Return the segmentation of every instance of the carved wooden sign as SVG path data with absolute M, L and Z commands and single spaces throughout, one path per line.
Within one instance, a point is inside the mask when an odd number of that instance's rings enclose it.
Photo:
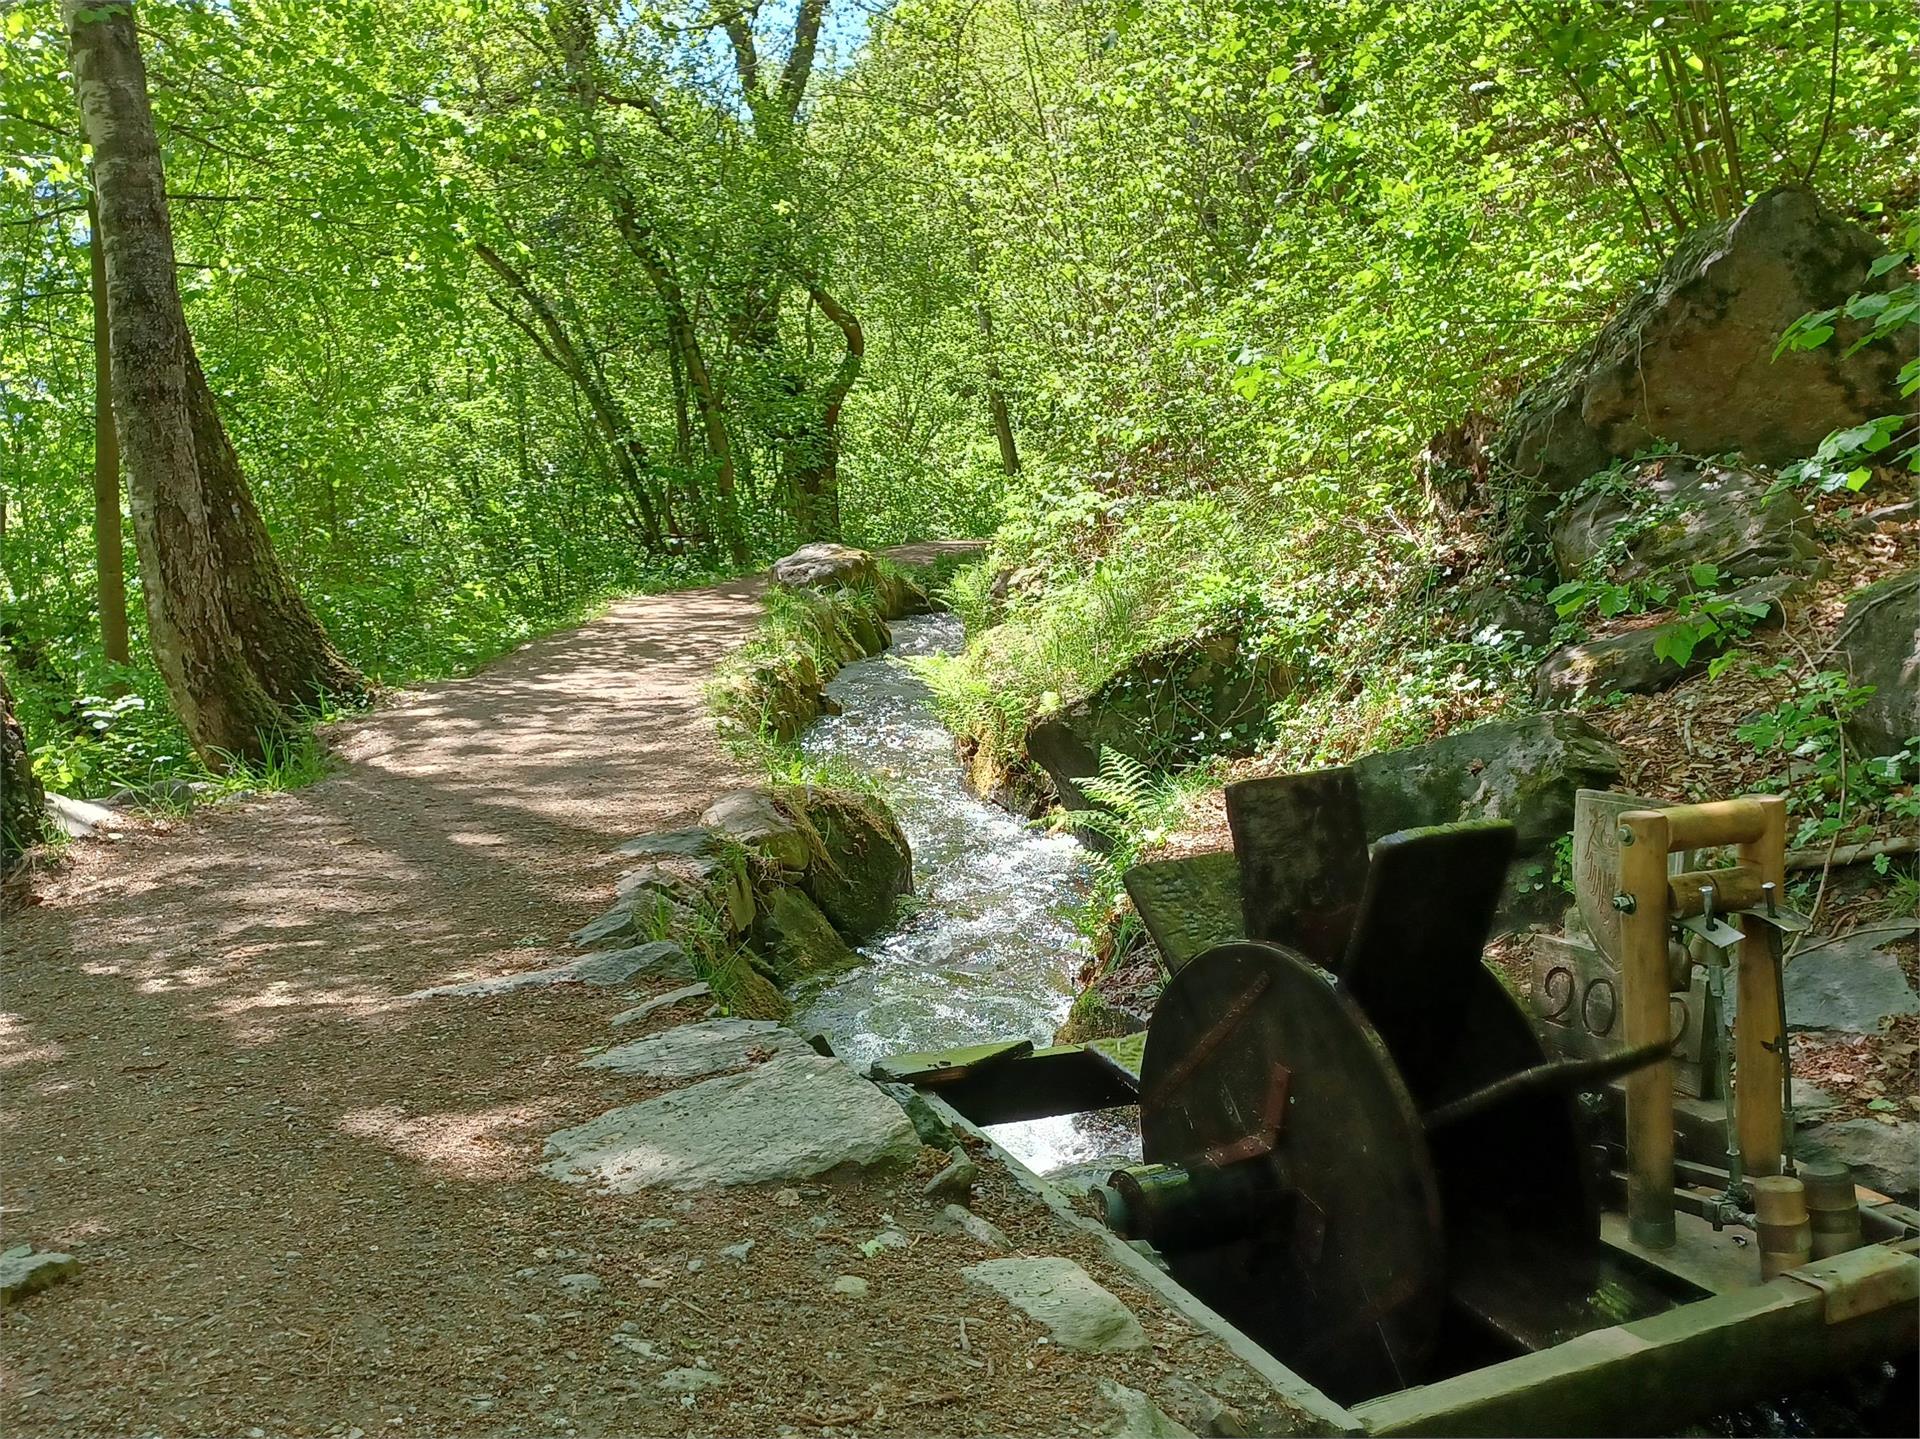
M 1546 1043 L 1564 1056 L 1595 1057 L 1625 1048 L 1621 1014 L 1622 991 L 1619 971 L 1596 945 L 1577 936 L 1535 936 L 1529 1002 L 1537 1028 Z M 1719 1098 L 1717 1056 L 1722 1037 L 1720 1023 L 1702 972 L 1696 966 L 1688 990 L 1669 996 L 1674 1048 L 1676 1091 L 1698 1098 Z

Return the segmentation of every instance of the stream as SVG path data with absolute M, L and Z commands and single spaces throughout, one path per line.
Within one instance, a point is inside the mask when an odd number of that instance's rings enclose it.
M 1086 956 L 1086 944 L 1073 921 L 1091 888 L 1084 850 L 1071 836 L 1043 833 L 965 789 L 952 738 L 936 714 L 930 691 L 906 661 L 913 656 L 958 652 L 964 641 L 963 626 L 952 614 L 907 617 L 893 624 L 893 646 L 881 656 L 845 666 L 827 686 L 844 713 L 821 718 L 801 740 L 805 754 L 834 759 L 874 779 L 912 846 L 918 909 L 899 927 L 860 949 L 864 964 L 798 997 L 796 1025 L 826 1034 L 837 1052 L 859 1067 L 886 1055 L 1021 1038 L 1048 1045 L 1072 1002 L 1074 973 Z M 1044 1173 L 1089 1160 L 1112 1149 L 1111 1138 L 1064 1116 L 993 1127 L 993 1136 L 1030 1167 Z

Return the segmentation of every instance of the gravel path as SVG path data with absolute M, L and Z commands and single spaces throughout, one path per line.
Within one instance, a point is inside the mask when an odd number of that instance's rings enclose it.
M 700 686 L 757 619 L 757 581 L 621 602 L 591 625 L 534 642 L 473 677 L 409 693 L 333 734 L 340 772 L 308 789 L 229 805 L 75 850 L 27 908 L 7 916 L 0 1022 L 0 1247 L 26 1242 L 79 1255 L 81 1276 L 7 1310 L 0 1322 L 0 1417 L 8 1434 L 733 1434 L 1100 1432 L 1111 1419 L 1095 1387 L 1103 1376 L 1149 1391 L 1193 1376 L 1222 1393 L 1245 1389 L 1219 1348 L 1103 1270 L 1097 1245 L 1064 1229 L 995 1173 L 979 1206 L 1024 1249 L 1076 1256 L 1139 1310 L 1154 1347 L 1098 1360 L 1036 1343 L 1040 1330 L 958 1276 L 987 1253 L 963 1235 L 935 1233 L 919 1174 L 859 1175 L 780 1196 L 758 1189 L 602 1198 L 536 1175 L 544 1135 L 656 1090 L 576 1063 L 612 1037 L 608 1018 L 671 981 L 636 989 L 563 988 L 403 1004 L 405 992 L 570 958 L 566 934 L 606 903 L 618 838 L 686 821 L 741 775 L 707 720 Z M 708 1366 L 722 1381 L 686 1394 L 660 1384 L 669 1370 Z M 892 1222 L 913 1246 L 864 1256 L 858 1245 Z M 618 1032 L 621 1039 L 698 1016 L 685 1006 Z M 859 1301 L 831 1287 L 847 1272 L 871 1280 Z M 720 1252 L 751 1237 L 745 1262 Z

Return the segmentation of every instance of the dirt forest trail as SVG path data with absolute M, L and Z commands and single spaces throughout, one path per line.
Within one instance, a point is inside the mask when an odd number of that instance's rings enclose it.
M 754 1189 L 602 1197 L 537 1174 L 544 1136 L 641 1095 L 577 1063 L 634 993 L 566 985 L 474 999 L 403 1001 L 420 987 L 538 967 L 572 956 L 567 934 L 607 902 L 621 837 L 688 821 L 743 773 L 719 744 L 701 695 L 716 660 L 752 632 L 759 580 L 620 602 L 588 626 L 535 641 L 473 677 L 410 692 L 332 735 L 338 772 L 307 789 L 232 803 L 107 844 L 84 843 L 39 883 L 38 901 L 7 916 L 0 1037 L 0 1243 L 69 1250 L 83 1262 L 79 1278 L 7 1310 L 0 1328 L 0 1417 L 8 1434 L 776 1433 L 792 1423 L 860 1432 L 1055 1432 L 1109 1374 L 1140 1386 L 1197 1339 L 1176 1320 L 1142 1309 L 1157 1346 L 1139 1357 L 1033 1354 L 1017 1320 L 977 1323 L 967 1352 L 955 1349 L 951 1315 L 981 1310 L 958 1271 L 983 1256 L 960 1237 L 916 1232 L 911 1251 L 862 1256 L 857 1243 L 918 1206 L 924 1175 L 830 1177 L 787 1210 Z M 1025 1248 L 1101 1261 L 996 1176 L 976 1204 Z M 718 1371 L 711 1393 L 661 1392 L 666 1363 Z M 849 1264 L 873 1283 L 874 1302 L 854 1305 L 830 1286 Z M 750 1265 L 720 1256 L 745 1237 L 757 1242 Z M 685 1007 L 634 1029 L 696 1019 Z M 585 1273 L 591 1293 L 558 1282 Z

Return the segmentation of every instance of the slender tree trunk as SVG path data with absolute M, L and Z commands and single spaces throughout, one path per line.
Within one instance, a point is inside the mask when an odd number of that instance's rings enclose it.
M 806 280 L 806 287 L 815 304 L 842 332 L 845 348 L 843 358 L 828 386 L 814 434 L 809 437 L 807 459 L 796 471 L 796 511 L 803 540 L 839 539 L 842 534 L 837 467 L 840 440 L 838 427 L 846 398 L 862 371 L 865 345 L 864 334 L 856 317 L 815 281 Z
M 88 194 L 90 283 L 93 312 L 94 363 L 94 461 L 93 478 L 96 579 L 103 650 L 108 659 L 121 664 L 129 663 L 129 633 L 125 584 L 118 446 L 111 403 L 112 366 L 106 264 L 95 195 Z
M 260 757 L 264 738 L 283 732 L 289 720 L 279 698 L 364 688 L 357 675 L 332 651 L 275 561 L 198 369 L 175 280 L 175 259 L 161 163 L 130 0 L 63 0 L 84 133 L 93 149 L 101 235 L 107 275 L 114 418 L 121 452 L 127 457 L 128 493 L 141 562 L 150 639 L 159 668 L 190 741 L 209 759 Z M 249 652 L 286 645 L 265 676 L 255 670 Z
M 975 303 L 977 322 L 983 340 L 987 401 L 991 424 L 996 438 L 1004 474 L 1010 477 L 1020 473 L 1020 462 L 1009 410 L 1002 385 L 1002 376 L 995 345 L 990 311 L 983 297 Z
M 4 675 L 0 672 L 0 875 L 10 869 L 16 857 L 46 836 L 45 798 L 41 785 L 32 770 L 25 735 L 14 714 L 13 699 Z

